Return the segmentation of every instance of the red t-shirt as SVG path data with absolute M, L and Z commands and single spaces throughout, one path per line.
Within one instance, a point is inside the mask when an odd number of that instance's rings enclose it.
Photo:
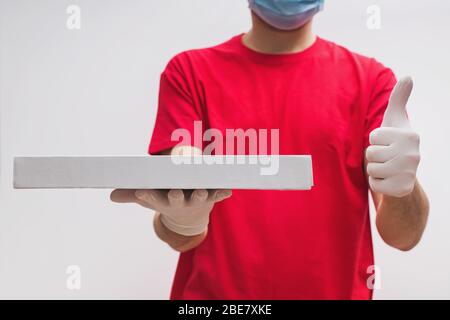
M 202 121 L 205 128 L 217 128 L 225 134 L 225 129 L 280 129 L 280 155 L 313 155 L 314 188 L 310 191 L 257 191 L 235 190 L 231 198 L 216 205 L 212 212 L 207 238 L 199 247 L 180 255 L 171 295 L 171 299 L 371 299 L 372 291 L 367 287 L 368 267 L 374 264 L 368 205 L 368 187 L 363 164 L 369 133 L 380 125 L 391 92 L 396 82 L 393 72 L 375 60 L 353 53 L 342 47 L 320 38 L 309 48 L 300 53 L 277 55 L 258 53 L 242 44 L 242 34 L 220 45 L 210 48 L 183 52 L 171 60 L 161 78 L 158 113 L 149 152 L 155 154 L 178 144 L 170 139 L 174 129 L 183 128 L 193 132 L 194 120 Z

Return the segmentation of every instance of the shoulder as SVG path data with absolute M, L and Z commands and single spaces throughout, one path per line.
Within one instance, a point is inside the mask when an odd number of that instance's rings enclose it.
M 199 48 L 183 51 L 177 54 L 170 59 L 166 67 L 166 71 L 187 72 L 191 69 L 195 67 L 200 68 L 206 65 L 214 64 L 216 62 L 220 59 L 226 58 L 226 56 L 231 54 L 235 49 L 236 36 L 231 39 L 217 45 L 212 46 L 203 48 Z
M 393 70 L 375 58 L 352 50 L 344 46 L 331 41 L 319 38 L 322 43 L 322 47 L 327 56 L 335 65 L 335 66 L 341 70 L 345 66 L 357 73 L 360 78 L 369 82 L 369 84 L 380 80 L 381 78 L 388 82 L 395 82 L 396 80 Z
M 332 41 L 320 38 L 320 41 L 322 41 L 322 46 L 327 53 L 334 59 L 341 62 L 345 61 L 356 64 L 361 67 L 368 69 L 382 69 L 387 67 L 385 66 L 375 58 L 352 50 L 342 45 L 336 43 Z

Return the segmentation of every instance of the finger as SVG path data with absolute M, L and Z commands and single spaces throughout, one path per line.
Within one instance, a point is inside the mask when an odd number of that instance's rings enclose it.
M 194 190 L 191 195 L 190 202 L 189 200 L 189 205 L 194 206 L 199 206 L 203 204 L 207 201 L 209 193 L 208 190 L 202 189 L 197 189 L 199 190 Z
M 383 163 L 388 161 L 392 159 L 396 156 L 396 153 L 395 148 L 391 147 L 393 146 L 375 145 L 370 145 L 366 150 L 366 158 L 368 162 L 372 162 Z
M 414 177 L 406 177 L 399 175 L 386 179 L 376 179 L 369 176 L 369 183 L 373 191 L 379 193 L 396 197 L 402 197 L 412 192 L 414 187 L 414 182 L 413 184 Z
M 159 190 L 149 190 L 143 189 L 145 190 L 137 190 L 135 193 L 136 198 L 147 205 L 149 205 L 153 208 L 162 207 L 164 207 L 168 206 L 168 201 L 167 197 L 166 192 Z
M 387 167 L 389 167 L 389 163 L 378 163 L 372 162 L 367 165 L 367 174 L 371 177 L 377 179 L 383 179 L 388 177 L 391 176 L 387 171 L 388 171 Z
M 112 201 L 116 203 L 132 203 L 136 202 L 137 198 L 135 196 L 135 191 L 137 190 L 129 189 L 116 189 L 111 192 L 110 197 L 111 201 Z
M 232 191 L 227 189 L 225 190 L 218 190 L 213 193 L 213 196 L 212 201 L 216 203 L 219 202 L 220 202 L 232 196 Z
M 413 81 L 411 77 L 407 77 L 400 80 L 395 87 L 392 92 L 389 103 L 384 116 L 382 127 L 392 127 L 403 128 L 409 126 L 409 122 L 406 110 L 407 103 L 413 89 Z
M 185 199 L 183 191 L 178 189 L 174 189 L 169 191 L 167 196 L 169 205 L 174 208 L 179 208 L 183 206 L 184 206 Z
M 392 159 L 387 162 L 383 163 L 378 163 L 374 162 L 367 164 L 367 171 L 368 175 L 374 178 L 383 179 L 397 175 L 400 172 L 405 173 L 409 173 L 413 174 L 415 173 L 413 169 L 409 170 L 410 165 L 408 157 L 400 157 Z
M 371 145 L 388 146 L 397 141 L 400 134 L 401 129 L 389 127 L 381 127 L 372 131 L 369 137 L 369 141 Z
M 389 183 L 386 179 L 382 179 L 376 178 L 369 176 L 369 184 L 372 190 L 376 192 L 384 194 L 389 187 Z

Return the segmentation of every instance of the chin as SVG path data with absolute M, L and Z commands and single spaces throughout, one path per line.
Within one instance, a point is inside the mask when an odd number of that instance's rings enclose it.
M 296 32 L 302 29 L 306 26 L 310 24 L 312 21 L 312 19 L 309 20 L 300 26 L 298 27 L 286 29 L 278 28 L 268 23 L 256 14 L 253 12 L 252 11 L 252 15 L 254 23 L 258 23 L 273 31 L 279 32 L 282 33 L 287 33 Z

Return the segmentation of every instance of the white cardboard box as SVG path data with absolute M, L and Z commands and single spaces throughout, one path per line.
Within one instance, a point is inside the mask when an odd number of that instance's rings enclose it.
M 310 156 L 266 156 L 262 158 L 258 156 L 204 156 L 190 157 L 150 156 L 90 157 L 80 157 L 15 157 L 14 162 L 14 188 L 19 189 L 99 188 L 112 189 L 116 188 L 129 189 L 249 189 L 272 190 L 310 190 L 313 185 L 312 162 Z M 182 161 L 191 161 L 191 164 L 177 164 Z M 214 161 L 222 161 L 223 164 L 210 164 Z

